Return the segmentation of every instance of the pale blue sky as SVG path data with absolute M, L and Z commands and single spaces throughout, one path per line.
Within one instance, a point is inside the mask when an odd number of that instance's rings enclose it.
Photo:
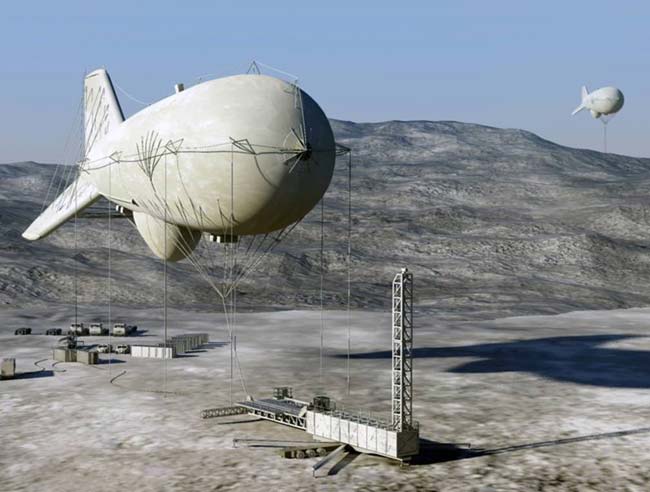
M 626 105 L 610 125 L 609 150 L 618 153 L 650 157 L 650 33 L 650 1 L 421 1 L 238 2 L 222 1 L 37 1 L 3 2 L 0 14 L 0 162 L 27 160 L 55 162 L 62 158 L 65 138 L 79 105 L 83 72 L 105 65 L 116 84 L 141 100 L 155 101 L 171 93 L 175 82 L 191 84 L 202 74 L 221 76 L 244 72 L 254 59 L 298 75 L 302 87 L 316 99 L 330 117 L 362 122 L 398 119 L 455 120 L 526 129 L 561 144 L 599 149 L 603 146 L 601 125 L 584 113 L 572 118 L 569 113 L 579 104 L 579 86 L 617 85 L 626 95 Z M 118 93 L 128 116 L 141 108 Z

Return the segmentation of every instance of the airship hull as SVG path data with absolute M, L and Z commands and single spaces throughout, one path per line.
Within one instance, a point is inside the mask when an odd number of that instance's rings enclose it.
M 604 87 L 590 94 L 590 100 L 589 109 L 602 115 L 609 115 L 618 112 L 622 107 L 624 103 L 624 98 L 622 93 L 619 89 L 612 87 Z
M 243 235 L 268 233 L 290 225 L 308 213 L 323 196 L 332 178 L 335 160 L 335 144 L 329 121 L 315 101 L 295 85 L 265 75 L 240 75 L 205 82 L 153 104 L 125 121 L 91 144 L 81 168 L 102 196 L 129 209 L 147 214 L 169 223 L 215 234 Z
M 624 101 L 623 93 L 618 89 L 614 87 L 604 87 L 590 93 L 584 85 L 581 90 L 581 104 L 571 113 L 574 115 L 583 110 L 588 110 L 594 118 L 599 118 L 604 115 L 607 116 L 615 114 L 623 107 Z

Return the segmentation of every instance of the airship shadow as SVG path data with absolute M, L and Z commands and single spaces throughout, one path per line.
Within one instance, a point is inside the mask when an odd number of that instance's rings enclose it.
M 527 372 L 558 381 L 570 382 L 586 385 L 622 388 L 650 388 L 650 351 L 632 350 L 600 347 L 601 345 L 641 336 L 628 334 L 606 334 L 600 335 L 555 337 L 449 347 L 416 347 L 413 351 L 414 358 L 457 358 L 468 357 L 481 359 L 459 364 L 447 371 L 454 373 L 478 373 Z M 352 359 L 387 359 L 391 357 L 391 351 L 377 351 L 373 352 L 351 354 Z
M 617 438 L 639 434 L 650 434 L 650 427 L 573 437 L 513 445 L 490 449 L 474 448 L 453 443 L 443 443 L 424 439 L 420 439 L 420 453 L 412 459 L 411 465 L 427 465 L 474 458 L 485 456 L 503 454 L 531 449 L 557 446 L 575 443 Z

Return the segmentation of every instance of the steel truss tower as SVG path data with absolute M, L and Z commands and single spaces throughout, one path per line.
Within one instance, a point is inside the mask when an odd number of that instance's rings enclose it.
M 412 430 L 412 353 L 413 339 L 412 335 L 413 305 L 413 275 L 404 267 L 394 278 L 392 289 L 392 427 L 398 431 Z

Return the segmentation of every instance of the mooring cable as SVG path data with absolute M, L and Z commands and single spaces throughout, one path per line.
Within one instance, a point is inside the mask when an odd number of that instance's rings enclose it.
M 350 369 L 351 337 L 351 251 L 352 219 L 352 158 L 351 151 L 348 149 L 348 210 L 347 245 L 347 367 L 347 394 L 350 395 L 351 379 Z

